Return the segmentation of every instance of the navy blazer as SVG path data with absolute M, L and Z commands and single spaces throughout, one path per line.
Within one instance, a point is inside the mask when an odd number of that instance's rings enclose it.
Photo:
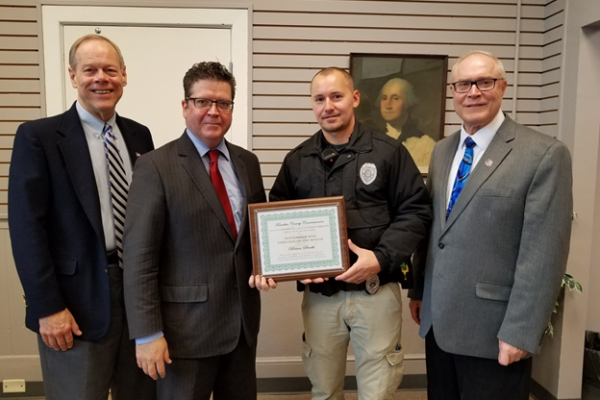
M 8 212 L 11 241 L 16 266 L 26 297 L 26 327 L 39 333 L 39 319 L 68 308 L 83 333 L 80 339 L 95 340 L 104 336 L 110 324 L 110 292 L 107 260 L 99 197 L 88 146 L 75 104 L 63 114 L 24 123 L 17 130 L 13 150 L 9 175 Z M 116 121 L 126 143 L 132 162 L 141 154 L 153 150 L 154 145 L 148 128 L 131 120 L 117 116 Z

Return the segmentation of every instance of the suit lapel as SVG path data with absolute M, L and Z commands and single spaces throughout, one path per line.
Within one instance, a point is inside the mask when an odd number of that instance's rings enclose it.
M 73 105 L 66 113 L 57 131 L 63 138 L 59 140 L 57 144 L 65 162 L 66 168 L 78 198 L 83 208 L 85 213 L 102 244 L 105 244 L 98 190 L 95 179 L 89 149 L 81 123 L 75 105 Z
M 510 143 L 514 138 L 515 132 L 515 123 L 506 115 L 506 119 L 494 136 L 490 144 L 473 170 L 462 191 L 444 227 L 444 231 L 448 230 L 449 228 L 460 215 L 472 199 L 484 182 L 490 177 L 503 161 L 513 148 Z
M 443 147 L 439 149 L 439 165 L 436 159 L 436 163 L 441 167 L 438 170 L 436 166 L 437 171 L 435 178 L 440 184 L 435 185 L 435 190 L 437 190 L 438 206 L 438 220 L 440 221 L 442 229 L 443 229 L 446 223 L 447 190 L 450 171 L 458 145 L 460 138 L 460 131 L 458 131 L 446 139 L 445 138 L 446 143 L 439 143 Z
M 122 120 L 117 113 L 116 122 L 122 135 L 129 154 L 129 157 L 133 168 L 140 153 L 136 153 L 137 148 L 136 133 L 138 133 Z
M 247 205 L 249 202 L 249 197 L 251 193 L 250 185 L 250 181 L 247 168 L 245 163 L 240 154 L 234 146 L 230 146 L 228 142 L 226 142 L 228 148 L 234 165 L 237 176 L 240 181 L 242 185 L 244 198 L 244 206 L 242 210 L 242 218 L 240 226 L 240 230 L 238 233 L 238 237 L 242 236 L 245 232 L 244 231 L 248 225 L 247 221 L 248 215 L 248 209 Z
M 233 240 L 233 234 L 221 203 L 202 160 L 195 146 L 185 131 L 178 141 L 177 147 L 182 166 L 186 171 L 194 183 L 201 194 L 203 196 L 218 219 Z

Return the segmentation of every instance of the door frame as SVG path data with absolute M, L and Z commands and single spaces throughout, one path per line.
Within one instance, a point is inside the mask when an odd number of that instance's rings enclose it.
M 63 54 L 69 50 L 64 48 L 62 31 L 65 25 L 105 25 L 210 28 L 231 28 L 231 60 L 237 83 L 236 90 L 236 104 L 235 125 L 240 128 L 231 133 L 230 141 L 244 148 L 251 150 L 252 138 L 252 129 L 250 117 L 251 104 L 250 53 L 250 12 L 248 8 L 176 8 L 109 6 L 73 6 L 41 5 L 42 23 L 43 53 L 46 115 L 55 115 L 65 111 L 65 83 L 64 73 L 65 67 Z M 58 70 L 61 79 L 54 79 Z

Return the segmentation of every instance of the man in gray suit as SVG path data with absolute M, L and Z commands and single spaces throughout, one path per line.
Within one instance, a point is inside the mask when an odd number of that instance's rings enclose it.
M 453 67 L 451 88 L 456 112 L 463 121 L 462 129 L 438 143 L 433 151 L 427 184 L 433 199 L 434 217 L 429 244 L 415 255 L 416 286 L 409 294 L 412 317 L 420 326 L 420 335 L 426 338 L 428 399 L 495 400 L 528 399 L 531 364 L 530 354 L 537 352 L 559 290 L 568 255 L 572 206 L 571 160 L 567 148 L 557 140 L 516 123 L 501 112 L 501 102 L 507 86 L 506 75 L 501 62 L 491 54 L 474 50 L 462 56 Z
M 248 286 L 252 265 L 247 205 L 266 201 L 258 159 L 251 152 L 227 142 L 224 137 L 231 125 L 235 91 L 235 78 L 225 67 L 215 62 L 203 62 L 193 65 L 183 79 L 185 96 L 182 105 L 187 128 L 180 138 L 139 159 L 134 171 L 135 179 L 130 189 L 124 240 L 125 300 L 131 335 L 136 341 L 136 354 L 139 368 L 157 380 L 158 399 L 196 400 L 207 399 L 214 391 L 214 399 L 256 399 L 255 355 L 260 316 L 260 293 Z

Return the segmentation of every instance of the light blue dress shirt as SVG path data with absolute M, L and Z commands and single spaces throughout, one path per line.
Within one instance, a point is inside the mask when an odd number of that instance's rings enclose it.
M 116 247 L 113 210 L 111 200 L 108 165 L 104 145 L 104 138 L 102 134 L 105 122 L 90 113 L 77 101 L 76 107 L 80 120 L 82 124 L 88 146 L 99 197 L 106 248 L 108 252 L 113 251 Z M 114 135 L 116 139 L 117 146 L 124 163 L 127 181 L 130 185 L 132 174 L 132 163 L 123 137 L 116 122 L 116 113 L 106 123 L 110 124 Z
M 221 152 L 218 165 L 227 190 L 233 213 L 237 231 L 239 232 L 241 223 L 245 199 L 242 187 L 236 172 L 229 152 L 224 140 L 223 140 L 214 148 Z M 203 162 L 207 172 L 210 177 L 210 157 L 207 153 L 212 149 L 208 147 L 190 131 L 186 129 L 187 134 L 195 146 L 199 153 Z M 135 339 L 136 345 L 146 344 L 156 340 L 164 336 L 162 331 L 151 335 Z
M 243 190 L 241 184 L 237 175 L 227 147 L 224 139 L 214 148 L 222 152 L 220 153 L 218 167 L 224 181 L 231 205 L 237 231 L 239 231 L 243 214 L 244 196 Z M 194 144 L 199 153 L 207 171 L 210 177 L 210 157 L 207 153 L 212 149 L 208 147 L 190 131 L 186 128 L 186 132 Z

